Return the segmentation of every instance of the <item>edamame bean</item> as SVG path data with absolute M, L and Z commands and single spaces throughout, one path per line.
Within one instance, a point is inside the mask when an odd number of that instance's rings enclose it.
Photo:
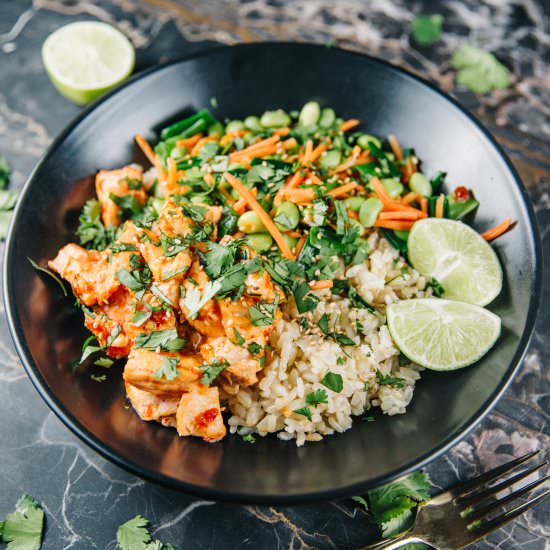
M 285 201 L 278 205 L 274 219 L 274 221 L 278 228 L 283 231 L 293 230 L 298 225 L 300 218 L 300 213 L 298 208 L 293 202 Z
M 299 239 L 290 237 L 284 233 L 282 233 L 282 236 L 285 241 L 289 247 L 292 252 L 298 242 L 298 240 Z
M 239 120 L 232 120 L 227 124 L 225 129 L 226 133 L 236 132 L 241 131 L 245 129 L 245 126 L 243 122 Z
M 366 199 L 363 197 L 354 196 L 349 198 L 345 199 L 346 207 L 355 212 L 359 211 L 362 205 L 365 201 Z
M 254 249 L 256 252 L 261 253 L 265 252 L 270 249 L 273 243 L 273 239 L 269 233 L 251 233 L 246 236 L 245 240 L 247 245 Z
M 364 202 L 361 207 L 359 211 L 359 220 L 361 224 L 365 227 L 372 227 L 374 224 L 378 215 L 382 209 L 382 202 L 378 198 L 372 197 Z
M 393 178 L 385 178 L 380 181 L 391 198 L 397 198 L 402 194 L 404 190 L 404 186 L 397 180 Z
M 244 213 L 239 217 L 238 222 L 238 229 L 243 232 L 248 234 L 265 232 L 266 228 L 255 211 L 251 210 Z
M 222 123 L 218 121 L 216 121 L 210 125 L 208 131 L 208 135 L 211 136 L 222 136 L 224 133 L 224 127 Z
M 305 104 L 302 108 L 300 112 L 299 119 L 299 124 L 303 126 L 307 126 L 316 124 L 319 119 L 320 115 L 320 107 L 318 103 L 314 101 L 312 101 Z
M 320 118 L 318 123 L 320 127 L 325 128 L 330 128 L 334 124 L 336 116 L 335 115 L 335 111 L 331 108 L 324 108 L 321 112 Z
M 254 132 L 259 132 L 263 129 L 260 123 L 260 119 L 256 116 L 250 115 L 245 118 L 244 122 L 244 126 L 248 129 Z
M 341 160 L 341 152 L 335 149 L 332 149 L 323 154 L 320 159 L 320 165 L 324 168 L 331 169 L 329 168 L 334 168 L 340 164 Z
M 369 145 L 368 147 L 369 142 L 373 143 L 376 147 L 381 148 L 381 144 L 382 145 L 380 140 L 374 136 L 369 134 L 362 134 L 357 140 L 357 145 L 363 149 L 368 151 L 369 147 Z
M 287 126 L 292 122 L 288 114 L 282 109 L 279 109 L 274 111 L 267 111 L 263 113 L 260 119 L 260 123 L 262 127 L 267 128 L 275 128 Z
M 423 174 L 419 172 L 414 172 L 410 178 L 409 182 L 409 186 L 411 190 L 420 195 L 424 197 L 429 197 L 432 193 L 432 187 L 430 182 L 428 178 Z
M 173 159 L 178 159 L 182 157 L 187 153 L 187 149 L 184 147 L 174 147 L 170 153 L 170 157 Z

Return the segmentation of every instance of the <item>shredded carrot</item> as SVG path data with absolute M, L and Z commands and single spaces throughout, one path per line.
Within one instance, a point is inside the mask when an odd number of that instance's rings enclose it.
M 188 138 L 183 139 L 176 142 L 176 146 L 179 147 L 183 147 L 187 149 L 191 148 L 203 137 L 203 133 L 198 133 Z
M 267 146 L 271 146 L 278 142 L 280 138 L 277 134 L 268 138 L 259 141 L 239 151 L 237 151 L 231 154 L 231 157 L 236 158 L 242 156 L 250 156 L 251 153 L 266 147 Z
M 416 201 L 420 201 L 420 197 L 417 193 L 411 191 L 411 192 L 407 193 L 401 200 L 401 204 L 406 205 L 410 204 L 411 203 L 416 200 Z
M 333 189 L 328 192 L 327 191 L 327 195 L 331 196 L 334 198 L 339 197 L 358 187 L 358 184 L 354 182 L 350 182 L 339 187 Z
M 298 257 L 307 239 L 307 235 L 305 234 L 303 234 L 298 242 L 295 247 L 295 253 L 296 257 Z
M 357 158 L 355 164 L 362 164 L 370 162 L 372 158 L 370 151 L 363 151 Z
M 276 135 L 283 137 L 287 135 L 290 131 L 291 130 L 287 127 L 282 127 L 284 128 L 280 128 L 273 131 L 273 134 Z
M 405 183 L 408 183 L 411 177 L 416 171 L 416 165 L 413 160 L 412 158 L 409 158 L 406 163 L 401 169 L 402 174 L 402 178 Z
M 207 184 L 212 186 L 215 182 L 213 175 L 210 173 L 205 173 L 203 177 L 204 180 Z
M 305 152 L 302 160 L 302 164 L 306 164 L 309 163 L 311 154 L 312 154 L 313 148 L 313 144 L 312 140 L 307 140 L 305 147 Z
M 428 213 L 428 200 L 426 197 L 422 197 L 420 200 L 421 211 L 426 214 Z
M 391 148 L 397 160 L 402 160 L 403 158 L 403 153 L 400 145 L 395 135 L 390 135 L 388 136 L 388 140 Z
M 357 163 L 357 160 L 361 153 L 360 147 L 356 145 L 352 150 L 351 155 L 345 161 L 335 168 L 333 169 L 333 173 L 339 173 L 347 170 L 351 167 Z
M 328 143 L 320 143 L 311 153 L 309 158 L 309 162 L 311 163 L 315 162 L 328 147 Z
M 136 134 L 135 139 L 138 145 L 149 161 L 157 170 L 159 179 L 166 179 L 166 173 L 160 161 L 147 141 L 141 134 Z
M 376 220 L 373 227 L 380 227 L 389 229 L 405 231 L 410 230 L 414 223 L 414 221 L 392 220 Z
M 286 235 L 291 238 L 300 238 L 302 234 L 296 231 L 290 230 L 285 232 Z
M 313 188 L 300 188 L 296 189 L 285 189 L 284 193 L 284 197 L 294 203 L 299 204 L 309 203 L 315 198 L 315 194 Z
M 284 257 L 293 261 L 294 257 L 287 243 L 279 230 L 274 223 L 269 215 L 261 206 L 257 201 L 254 196 L 239 180 L 239 179 L 225 171 L 224 177 L 229 183 L 239 194 L 241 198 L 245 199 L 249 207 L 257 213 L 260 219 L 275 241 L 278 245 Z
M 341 124 L 339 128 L 341 132 L 344 132 L 353 128 L 359 125 L 360 121 L 356 119 L 349 119 Z
M 235 203 L 233 207 L 233 208 L 237 214 L 241 214 L 245 212 L 247 208 L 247 204 L 246 200 L 242 197 L 240 198 Z M 250 192 L 254 197 L 257 195 L 257 191 L 254 187 Z
M 419 212 L 419 210 L 410 206 L 401 204 L 398 202 L 392 199 L 385 189 L 383 185 L 377 177 L 373 177 L 370 182 L 370 185 L 373 189 L 375 193 L 382 203 L 385 210 L 394 211 L 406 211 Z
M 197 155 L 200 150 L 205 143 L 212 141 L 216 141 L 218 140 L 218 136 L 207 136 L 198 140 L 191 150 L 190 154 L 193 156 Z
M 233 131 L 228 133 L 221 137 L 220 141 L 220 145 L 223 147 L 227 146 L 232 141 L 237 137 L 241 137 L 245 135 L 247 131 L 241 130 L 235 130 Z
M 297 144 L 297 142 L 295 138 L 289 138 L 281 143 L 283 149 L 286 150 L 290 149 L 296 146 Z
M 277 151 L 276 145 L 269 145 L 249 151 L 247 155 L 230 156 L 230 161 L 239 163 L 244 164 L 248 163 L 252 158 L 259 158 L 275 154 Z
M 416 220 L 427 217 L 422 211 L 418 210 L 417 212 L 407 211 L 397 211 L 381 212 L 378 217 L 379 220 Z
M 323 181 L 313 172 L 308 172 L 307 178 L 311 180 L 311 182 L 317 185 L 323 185 Z
M 168 158 L 167 162 L 168 164 L 168 169 L 167 182 L 169 187 L 173 187 L 178 184 L 177 183 L 177 168 L 175 160 L 172 158 Z
M 309 284 L 312 290 L 319 290 L 332 288 L 333 284 L 333 280 L 319 280 L 315 281 L 310 281 Z
M 288 181 L 287 186 L 286 184 L 286 189 L 294 189 L 298 187 L 303 181 L 305 179 L 305 175 L 301 173 L 301 170 L 299 170 L 293 174 Z
M 509 230 L 513 227 L 512 219 L 508 216 L 505 220 L 496 226 L 480 234 L 485 240 L 490 241 L 500 236 Z
M 437 200 L 435 206 L 435 217 L 440 218 L 444 217 L 443 216 L 444 205 L 445 197 L 442 193 Z
M 353 211 L 350 209 L 347 210 L 348 214 L 348 217 L 354 219 L 358 219 L 359 217 L 359 216 L 358 212 Z

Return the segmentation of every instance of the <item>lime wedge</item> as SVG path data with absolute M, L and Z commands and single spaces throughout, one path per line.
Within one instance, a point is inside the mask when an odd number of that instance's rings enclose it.
M 500 334 L 501 326 L 500 318 L 488 310 L 471 304 L 435 298 L 405 300 L 391 304 L 387 308 L 387 317 L 390 333 L 399 350 L 412 361 L 426 368 L 439 371 L 454 370 L 470 365 L 480 359 L 493 346 Z
M 493 249 L 475 230 L 461 222 L 446 219 L 428 218 L 416 222 L 410 232 L 408 239 L 408 257 L 413 267 L 422 274 L 428 277 L 434 277 L 444 288 L 443 298 L 462 301 L 482 306 L 487 305 L 500 293 L 502 286 L 502 270 L 498 259 Z
M 62 95 L 79 104 L 89 103 L 127 78 L 134 68 L 135 58 L 134 48 L 126 37 L 116 29 L 104 23 L 87 21 L 69 24 L 52 33 L 45 41 L 42 48 L 42 59 L 47 72 L 52 82 Z

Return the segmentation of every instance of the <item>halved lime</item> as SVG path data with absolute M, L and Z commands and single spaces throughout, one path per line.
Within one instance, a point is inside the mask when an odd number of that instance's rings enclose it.
M 111 26 L 100 22 L 85 21 L 73 23 L 60 28 L 49 36 L 45 41 L 42 48 L 42 59 L 47 72 L 52 82 L 62 95 L 79 104 L 89 103 L 127 78 L 134 68 L 135 54 L 133 46 L 123 34 Z
M 422 274 L 428 277 L 434 277 L 444 288 L 443 298 L 462 301 L 482 306 L 487 305 L 500 293 L 502 286 L 502 270 L 498 259 L 492 247 L 472 228 L 461 222 L 447 219 L 428 218 L 416 222 L 410 232 L 408 239 L 408 257 L 413 267 Z
M 498 316 L 481 307 L 467 303 L 435 298 L 405 300 L 391 304 L 387 308 L 387 320 L 391 336 L 400 351 L 412 361 L 429 369 L 441 371 L 458 369 L 474 363 L 487 353 L 499 337 L 501 329 L 501 322 Z

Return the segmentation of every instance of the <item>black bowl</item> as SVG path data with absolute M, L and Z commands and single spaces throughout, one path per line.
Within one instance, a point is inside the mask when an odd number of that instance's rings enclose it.
M 253 44 L 213 50 L 148 71 L 137 76 L 87 110 L 62 133 L 30 176 L 15 213 L 7 243 L 4 274 L 4 293 L 10 328 L 25 369 L 43 399 L 68 427 L 102 455 L 138 475 L 193 494 L 216 499 L 268 503 L 292 503 L 355 495 L 425 465 L 463 437 L 493 406 L 517 370 L 533 329 L 541 289 L 540 240 L 525 189 L 506 157 L 487 131 L 456 103 L 429 84 L 378 59 L 321 46 L 297 44 Z M 503 333 L 495 348 L 475 366 L 451 373 L 424 372 L 406 415 L 390 417 L 377 415 L 374 423 L 357 420 L 350 431 L 301 448 L 273 437 L 258 438 L 253 446 L 234 435 L 212 445 L 193 438 L 184 439 L 157 424 L 142 422 L 126 405 L 120 372 L 112 369 L 105 383 L 94 382 L 87 373 L 73 374 L 69 362 L 78 356 L 85 335 L 80 316 L 49 280 L 34 272 L 26 257 L 45 263 L 62 245 L 72 240 L 79 208 L 94 193 L 92 175 L 100 168 L 113 168 L 133 160 L 141 160 L 132 138 L 138 131 L 153 140 L 157 129 L 184 113 L 214 104 L 217 99 L 213 113 L 220 118 L 236 118 L 274 108 L 295 109 L 312 98 L 335 109 L 344 117 L 359 117 L 366 132 L 382 135 L 396 134 L 404 146 L 414 146 L 427 174 L 446 169 L 450 184 L 471 186 L 481 203 L 475 224 L 478 229 L 488 228 L 508 215 L 518 221 L 517 227 L 494 244 L 505 271 L 504 290 L 490 308 L 503 319 Z

